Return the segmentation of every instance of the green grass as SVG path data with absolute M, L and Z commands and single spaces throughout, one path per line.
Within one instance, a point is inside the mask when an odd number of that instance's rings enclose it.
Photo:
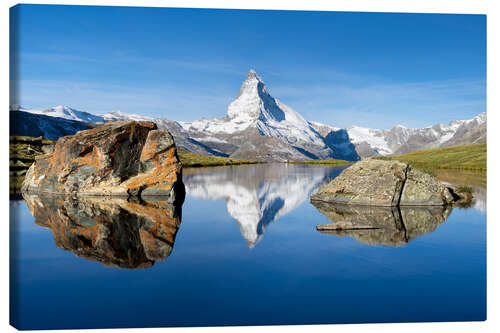
M 450 169 L 434 169 L 435 175 L 439 180 L 453 184 L 460 185 L 476 187 L 486 189 L 487 187 L 487 175 L 485 171 L 464 170 Z
M 214 156 L 208 156 L 194 153 L 178 149 L 178 155 L 183 166 L 187 168 L 194 167 L 226 166 L 233 165 L 253 164 L 260 163 L 256 161 L 243 160 L 231 158 Z
M 468 186 L 461 185 L 457 187 L 457 191 L 460 192 L 469 193 L 473 193 L 473 191 L 474 191 L 472 187 Z
M 328 159 L 324 160 L 316 160 L 296 161 L 289 161 L 286 163 L 297 164 L 302 164 L 319 165 L 340 166 L 346 165 L 354 163 L 354 162 L 343 160 L 331 159 Z
M 454 169 L 469 170 L 486 171 L 487 167 L 487 146 L 485 142 L 481 144 L 477 144 L 451 147 L 421 150 L 405 154 L 385 157 L 376 157 L 377 159 L 390 160 L 396 160 L 410 164 L 426 171 L 434 169 Z
M 35 157 L 48 153 L 54 145 L 55 141 L 50 140 L 40 137 L 18 136 L 10 136 L 9 141 L 9 174 L 10 178 L 9 185 L 10 193 L 19 193 L 26 172 L 31 165 L 35 161 Z

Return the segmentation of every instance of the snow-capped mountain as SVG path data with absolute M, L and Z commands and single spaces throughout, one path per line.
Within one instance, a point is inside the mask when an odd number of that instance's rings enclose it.
M 84 130 L 92 128 L 92 124 L 84 122 L 49 116 L 45 115 L 20 111 L 11 111 L 9 119 L 10 125 L 10 135 L 14 135 L 38 137 L 41 136 L 48 139 L 55 140 L 63 136 L 72 135 L 81 130 Z
M 303 118 L 300 114 L 277 99 L 271 96 L 261 77 L 254 70 L 250 70 L 235 99 L 229 106 L 225 117 L 208 120 L 199 120 L 192 122 L 178 122 L 190 136 L 214 149 L 230 156 L 239 157 L 249 156 L 249 157 L 267 160 L 272 159 L 280 160 L 295 159 L 325 158 L 331 157 L 334 152 L 325 144 L 324 140 L 308 121 Z
M 263 136 L 275 137 L 294 145 L 304 143 L 312 144 L 324 147 L 324 143 L 322 139 L 306 120 L 298 113 L 270 95 L 266 86 L 261 78 L 254 70 L 250 70 L 245 81 L 244 81 L 236 98 L 228 107 L 226 117 L 221 119 L 205 120 L 200 120 L 191 123 L 179 122 L 186 130 L 202 131 L 214 134 L 220 133 L 229 134 L 246 130 L 250 127 L 257 128 Z
M 447 125 L 439 124 L 422 128 L 409 128 L 399 125 L 389 130 L 375 129 L 354 126 L 344 129 L 304 119 L 300 114 L 272 96 L 261 78 L 255 71 L 250 70 L 236 98 L 229 106 L 225 117 L 191 122 L 178 122 L 188 137 L 200 142 L 217 152 L 231 157 L 264 160 L 335 158 L 355 161 L 367 156 L 399 154 L 422 149 L 451 145 L 484 142 L 486 138 L 486 113 L 482 113 L 470 120 L 456 120 Z
M 472 144 L 486 141 L 486 113 L 482 113 L 471 119 L 467 120 L 454 120 L 447 125 L 439 124 L 422 128 L 408 128 L 402 125 L 398 125 L 389 130 L 373 129 L 354 126 L 347 128 L 350 142 L 354 144 L 359 155 L 363 157 L 375 155 L 382 155 L 401 154 L 421 149 L 441 147 L 462 144 Z
M 106 120 L 101 116 L 95 115 L 88 112 L 82 111 L 77 110 L 67 106 L 57 106 L 48 109 L 42 110 L 32 109 L 18 108 L 18 111 L 27 112 L 33 114 L 43 115 L 47 116 L 54 117 L 83 122 L 90 123 L 94 123 L 103 122 Z
M 133 114 L 126 113 L 118 110 L 109 112 L 104 114 L 97 115 L 84 111 L 80 111 L 67 106 L 60 106 L 62 105 L 43 110 L 23 108 L 21 107 L 16 108 L 16 111 L 28 112 L 28 113 L 48 116 L 89 123 L 95 123 L 115 121 L 123 121 L 127 120 L 142 121 L 151 121 L 155 118 Z
M 99 115 L 102 117 L 105 122 L 116 121 L 126 121 L 130 120 L 137 121 L 151 121 L 155 118 L 134 114 L 130 114 L 118 110 L 114 111 Z
M 225 200 L 228 213 L 236 220 L 240 228 L 241 233 L 247 244 L 251 249 L 259 242 L 270 223 L 284 216 L 309 198 L 310 194 L 318 188 L 326 179 L 333 178 L 341 172 L 342 168 L 330 168 L 326 167 L 308 168 L 302 165 L 269 164 L 247 167 L 186 170 L 183 176 L 187 196 L 192 196 L 198 198 L 218 200 Z
M 335 158 L 355 161 L 367 156 L 399 154 L 421 149 L 486 142 L 486 112 L 468 120 L 454 120 L 447 125 L 438 124 L 422 128 L 409 128 L 399 125 L 389 130 L 368 128 L 353 126 L 344 129 L 304 119 L 300 114 L 271 95 L 263 80 L 254 70 L 250 70 L 234 101 L 229 103 L 225 117 L 208 120 L 204 119 L 191 122 L 176 121 L 165 118 L 155 118 L 116 111 L 98 115 L 63 106 L 59 106 L 44 110 L 25 109 L 17 107 L 12 109 L 26 113 L 53 117 L 53 121 L 44 120 L 40 128 L 33 128 L 33 132 L 44 133 L 44 127 L 50 122 L 59 129 L 58 119 L 70 120 L 85 123 L 99 123 L 124 120 L 153 121 L 161 128 L 171 131 L 178 148 L 202 154 L 224 156 L 251 160 L 274 161 Z M 67 131 L 53 131 L 49 133 L 53 138 L 56 133 L 67 133 Z

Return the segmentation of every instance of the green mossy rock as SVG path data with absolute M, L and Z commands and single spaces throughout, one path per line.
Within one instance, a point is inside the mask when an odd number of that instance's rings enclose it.
M 315 193 L 311 197 L 311 201 L 320 201 L 341 204 L 371 206 L 384 206 L 388 207 L 401 206 L 441 206 L 453 202 L 453 197 L 448 188 L 431 175 L 415 169 L 407 164 L 395 161 L 389 161 L 374 159 L 365 159 L 346 169 L 338 176 L 329 183 L 324 185 Z

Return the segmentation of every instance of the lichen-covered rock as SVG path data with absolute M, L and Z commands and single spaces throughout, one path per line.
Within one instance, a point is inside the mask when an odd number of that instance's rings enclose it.
M 388 161 L 373 159 L 365 159 L 349 167 L 329 183 L 324 185 L 315 193 L 311 197 L 311 201 L 320 201 L 341 204 L 377 206 L 385 206 L 390 207 L 394 206 L 423 205 L 445 205 L 452 202 L 453 198 L 448 189 L 434 177 L 411 167 L 407 164 L 395 161 Z
M 52 231 L 55 243 L 59 248 L 72 251 L 78 257 L 101 262 L 104 266 L 134 269 L 151 267 L 155 261 L 165 260 L 170 254 L 173 248 L 177 231 L 181 222 L 181 207 L 164 201 L 164 197 L 148 197 L 148 199 L 135 202 L 116 197 L 110 198 L 90 197 L 75 199 L 68 197 L 45 195 L 41 196 L 22 193 L 28 208 L 35 219 L 35 224 L 48 228 Z
M 410 167 L 409 166 L 407 173 L 399 204 L 402 206 L 416 205 L 414 206 L 435 205 L 442 205 L 450 203 L 453 201 L 453 197 L 448 188 L 439 182 L 436 178 L 429 174 Z
M 183 201 L 184 187 L 182 183 L 181 164 L 177 156 L 176 147 L 172 137 L 167 131 L 159 130 L 153 122 L 145 122 L 125 121 L 108 123 L 99 127 L 79 132 L 74 135 L 60 138 L 57 142 L 53 153 L 37 157 L 35 162 L 28 171 L 22 187 L 23 191 L 39 193 L 60 193 L 78 196 L 138 196 L 159 195 L 166 196 L 168 202 Z
M 316 193 L 311 196 L 311 200 L 349 204 L 381 206 L 397 206 L 401 190 L 406 177 L 407 165 L 399 162 L 388 162 L 380 160 L 368 159 L 356 163 L 346 169 L 329 183 L 321 187 Z

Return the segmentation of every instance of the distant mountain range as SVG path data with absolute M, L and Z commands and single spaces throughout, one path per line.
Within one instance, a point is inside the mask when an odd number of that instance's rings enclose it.
M 154 118 L 115 111 L 99 115 L 73 109 L 66 106 L 59 106 L 45 110 L 26 109 L 15 106 L 10 109 L 17 112 L 15 124 L 11 123 L 11 135 L 26 135 L 39 136 L 31 133 L 41 133 L 45 137 L 54 139 L 59 134 L 63 135 L 72 134 L 70 129 L 62 132 L 54 131 L 58 122 L 70 121 L 79 122 L 87 125 L 122 120 L 148 120 L 156 122 L 158 126 L 170 130 L 178 147 L 196 153 L 254 160 L 277 161 L 336 158 L 354 161 L 367 156 L 399 154 L 421 149 L 486 142 L 486 112 L 482 113 L 469 120 L 453 120 L 448 125 L 438 124 L 422 128 L 409 128 L 399 125 L 389 130 L 374 129 L 354 126 L 344 129 L 304 119 L 300 114 L 277 99 L 271 96 L 261 77 L 255 71 L 250 70 L 235 99 L 228 107 L 225 117 L 208 120 L 204 119 L 191 122 L 176 121 L 164 118 Z M 23 117 L 30 118 L 30 126 L 21 126 L 17 124 Z M 39 122 L 33 121 L 38 116 Z
M 43 136 L 45 138 L 55 140 L 63 136 L 74 134 L 79 131 L 91 128 L 92 124 L 85 122 L 67 119 L 20 111 L 12 111 L 11 109 L 9 122 L 10 124 L 10 135 L 17 135 L 37 137 Z

